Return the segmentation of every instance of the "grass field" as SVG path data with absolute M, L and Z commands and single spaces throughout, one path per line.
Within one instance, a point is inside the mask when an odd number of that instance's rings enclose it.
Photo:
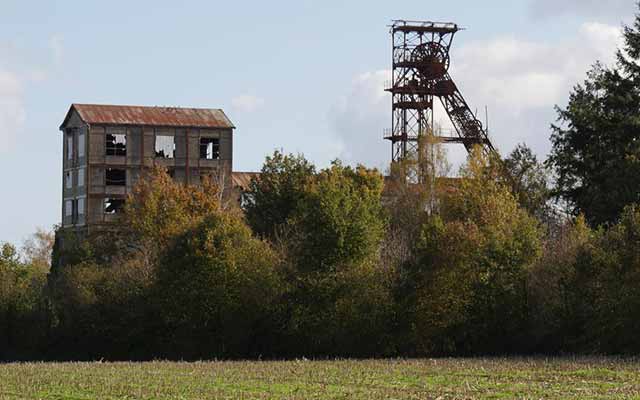
M 421 399 L 569 398 L 588 399 L 594 398 L 640 399 L 640 361 L 600 358 L 578 359 L 456 359 L 412 360 L 250 362 L 209 362 L 187 363 L 160 362 L 140 363 L 46 363 L 0 364 L 0 398 L 7 399 L 278 399 Z

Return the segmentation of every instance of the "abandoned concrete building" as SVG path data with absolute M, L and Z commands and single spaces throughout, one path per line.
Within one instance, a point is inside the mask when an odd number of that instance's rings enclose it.
M 231 176 L 234 126 L 221 109 L 210 109 L 80 104 L 72 104 L 60 128 L 63 134 L 62 227 L 86 231 L 107 226 L 116 221 L 127 196 L 131 192 L 143 169 L 155 165 L 164 166 L 175 180 L 187 184 L 198 184 L 203 176 L 222 175 Z M 244 174 L 238 173 L 238 179 L 245 179 Z

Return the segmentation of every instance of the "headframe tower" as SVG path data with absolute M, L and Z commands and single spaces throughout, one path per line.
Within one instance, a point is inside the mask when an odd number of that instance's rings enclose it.
M 392 162 L 398 162 L 411 154 L 419 151 L 420 138 L 428 132 L 433 132 L 434 108 L 434 99 L 438 98 L 455 128 L 455 135 L 446 137 L 436 137 L 440 141 L 446 143 L 462 143 L 469 152 L 475 145 L 481 145 L 487 153 L 495 151 L 482 124 L 471 110 L 449 74 L 450 60 L 450 50 L 454 36 L 461 29 L 457 24 L 421 21 L 393 20 L 390 31 L 392 38 L 392 82 L 386 90 L 392 94 L 392 128 L 385 131 L 385 139 L 392 141 Z

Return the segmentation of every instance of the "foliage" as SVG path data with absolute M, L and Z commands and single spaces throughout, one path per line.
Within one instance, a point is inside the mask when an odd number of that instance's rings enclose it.
M 594 225 L 615 222 L 625 206 L 640 201 L 640 119 L 637 112 L 640 107 L 640 41 L 640 15 L 632 26 L 625 28 L 625 53 L 619 52 L 617 66 L 609 68 L 597 63 L 588 74 L 584 83 L 573 88 L 566 109 L 557 108 L 559 125 L 552 125 L 552 150 L 547 162 L 553 169 L 557 177 L 554 194 L 569 202 L 575 214 L 584 213 L 588 222 Z
M 637 317 L 640 313 L 640 209 L 635 204 L 624 209 L 618 223 L 607 231 L 601 231 L 595 246 L 590 247 L 585 259 L 587 277 L 591 278 L 587 286 L 593 302 L 586 325 L 586 338 L 589 343 L 597 343 L 597 350 L 603 352 L 616 352 L 628 354 L 637 354 L 640 350 L 640 344 L 635 333 L 640 329 L 640 321 Z
M 256 234 L 273 239 L 292 214 L 299 206 L 304 196 L 305 189 L 315 172 L 315 167 L 302 156 L 285 155 L 275 150 L 272 156 L 267 157 L 261 171 L 260 177 L 252 179 L 249 189 L 242 195 L 243 206 L 248 223 Z
M 54 335 L 51 339 L 58 343 L 57 347 L 50 350 L 47 356 L 55 358 L 65 358 L 72 354 L 78 359 L 142 359 L 152 357 L 157 351 L 156 343 L 158 334 L 157 309 L 150 302 L 154 280 L 154 273 L 144 260 L 133 258 L 119 260 L 104 266 L 89 262 L 66 266 L 50 280 L 49 294 L 54 307 L 52 311 L 55 318 L 53 322 Z
M 527 310 L 525 284 L 527 270 L 540 253 L 540 232 L 536 222 L 518 204 L 508 188 L 496 178 L 497 168 L 496 161 L 487 157 L 477 148 L 469 159 L 467 166 L 462 169 L 458 187 L 445 197 L 442 216 L 433 216 L 423 227 L 423 236 L 419 245 L 421 252 L 417 266 L 416 333 L 418 344 L 423 352 L 470 354 L 475 353 L 500 353 L 522 345 L 526 329 Z
M 597 233 L 589 228 L 583 216 L 579 216 L 575 221 L 566 221 L 554 236 L 547 237 L 544 242 L 542 255 L 530 270 L 528 274 L 527 288 L 530 320 L 530 339 L 537 352 L 578 352 L 585 347 L 584 336 L 587 322 L 593 316 L 591 307 L 592 301 L 591 284 L 594 272 L 589 263 L 585 261 L 585 256 L 594 243 Z
M 405 158 L 392 164 L 388 177 L 385 181 L 384 202 L 389 221 L 382 250 L 385 266 L 392 269 L 401 269 L 405 263 L 415 261 L 414 243 L 418 241 L 421 233 L 420 228 L 426 217 L 439 212 L 439 199 L 448 188 L 450 180 L 447 176 L 450 171 L 450 165 L 447 161 L 445 147 L 431 135 L 426 135 L 419 140 L 418 151 L 409 153 Z
M 550 195 L 550 191 L 548 187 L 548 174 L 543 164 L 538 161 L 536 156 L 530 148 L 524 144 L 519 144 L 509 155 L 504 161 L 504 166 L 507 173 L 507 182 L 521 207 L 537 218 L 543 219 L 550 212 L 547 205 Z
M 378 171 L 370 170 L 360 166 L 354 169 L 335 161 L 331 166 L 317 174 L 305 188 L 299 206 L 292 212 L 287 224 L 289 233 L 289 250 L 296 259 L 300 269 L 308 271 L 327 271 L 341 264 L 356 264 L 377 255 L 378 248 L 384 233 L 385 221 L 381 201 L 383 181 Z
M 55 233 L 39 228 L 38 228 L 35 233 L 24 242 L 22 252 L 25 259 L 25 263 L 35 266 L 38 266 L 45 270 L 49 269 L 51 265 L 52 252 L 55 240 Z
M 177 185 L 160 168 L 150 172 L 129 197 L 119 229 L 85 235 L 69 230 L 58 230 L 50 275 L 45 261 L 50 242 L 43 233 L 26 246 L 22 259 L 13 246 L 3 245 L 0 254 L 0 358 L 145 359 L 197 359 L 263 357 L 355 357 L 579 352 L 636 353 L 640 350 L 637 316 L 640 311 L 640 209 L 629 205 L 615 224 L 592 230 L 584 217 L 565 221 L 555 230 L 543 230 L 534 214 L 545 207 L 543 170 L 527 148 L 521 145 L 505 162 L 476 148 L 456 179 L 439 175 L 436 157 L 405 164 L 416 173 L 384 179 L 377 170 L 345 166 L 338 161 L 319 171 L 301 156 L 275 154 L 267 159 L 267 182 L 258 176 L 245 196 L 245 216 L 221 205 L 220 192 L 212 182 L 200 187 Z M 505 179 L 505 165 L 513 179 Z
M 43 290 L 46 280 L 46 272 L 41 265 L 24 263 L 20 260 L 16 247 L 4 242 L 0 247 L 0 360 L 15 357 L 22 354 L 34 357 L 41 349 L 42 341 L 42 331 L 44 323 L 40 317 Z
M 354 169 L 335 161 L 330 167 L 317 173 L 305 184 L 298 208 L 291 211 L 291 216 L 286 223 L 280 246 L 283 250 L 285 262 L 285 280 L 291 284 L 287 293 L 290 314 L 287 333 L 296 344 L 293 351 L 302 351 L 305 355 L 324 354 L 368 354 L 385 351 L 381 346 L 384 335 L 384 325 L 390 309 L 388 289 L 384 284 L 383 276 L 374 268 L 385 227 L 385 219 L 381 203 L 383 180 L 378 172 L 360 166 Z
M 253 237 L 250 230 L 239 217 L 227 213 L 217 212 L 207 217 L 197 226 L 181 235 L 164 256 L 159 268 L 156 293 L 166 327 L 170 331 L 172 345 L 167 354 L 180 358 L 219 357 L 257 356 L 270 350 L 268 337 L 277 318 L 278 300 L 282 286 L 276 269 L 278 262 L 276 255 L 265 242 Z
M 172 239 L 182 234 L 200 223 L 205 217 L 220 210 L 219 189 L 212 180 L 205 180 L 200 186 L 192 185 L 183 185 L 174 181 L 166 172 L 164 168 L 156 166 L 148 172 L 144 178 L 140 180 L 126 201 L 123 225 L 130 232 L 129 240 L 148 249 L 153 249 L 157 253 L 170 244 Z
M 530 291 L 532 314 L 535 318 L 533 336 L 544 351 L 593 351 L 597 352 L 635 354 L 640 350 L 640 345 L 634 332 L 639 328 L 637 316 L 640 311 L 640 229 L 640 210 L 633 204 L 625 208 L 619 221 L 609 229 L 590 230 L 581 218 L 568 228 L 561 238 L 552 242 L 541 261 L 531 272 Z

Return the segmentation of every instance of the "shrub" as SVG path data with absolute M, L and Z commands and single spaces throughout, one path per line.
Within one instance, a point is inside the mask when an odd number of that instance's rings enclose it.
M 164 255 L 159 267 L 156 297 L 161 306 L 163 319 L 172 351 L 167 354 L 173 357 L 188 358 L 241 357 L 257 356 L 271 350 L 274 327 L 278 319 L 278 302 L 281 285 L 276 269 L 278 259 L 267 243 L 253 237 L 249 228 L 236 216 L 224 213 L 215 213 L 207 217 L 196 227 L 180 236 Z

